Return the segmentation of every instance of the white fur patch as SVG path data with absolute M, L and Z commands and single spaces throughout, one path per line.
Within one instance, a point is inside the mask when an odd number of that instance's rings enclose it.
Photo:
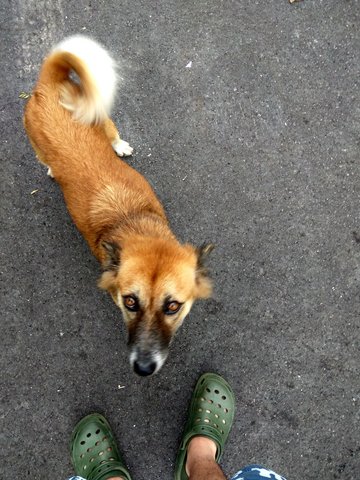
M 131 367 L 133 368 L 134 366 L 134 364 L 137 358 L 137 354 L 133 349 L 130 354 L 129 360 L 130 362 Z
M 123 304 L 122 297 L 122 296 L 119 290 L 118 289 L 116 301 L 117 306 L 121 308 Z
M 117 155 L 121 157 L 130 155 L 133 153 L 133 149 L 129 144 L 129 143 L 123 140 L 119 139 L 120 140 L 115 140 L 112 144 L 112 146 Z
M 100 121 L 104 120 L 104 116 L 109 114 L 115 98 L 117 82 L 116 65 L 114 61 L 107 51 L 100 45 L 96 42 L 88 37 L 77 35 L 68 38 L 64 40 L 55 47 L 52 52 L 68 52 L 74 55 L 84 63 L 96 89 L 94 93 L 94 100 L 91 106 L 93 110 L 91 114 L 80 111 L 75 107 L 75 115 L 79 120 L 88 121 Z M 90 119 L 92 114 L 96 118 Z M 66 104 L 66 108 L 71 109 Z
M 156 369 L 154 373 L 156 373 L 160 370 L 164 363 L 166 359 L 166 355 L 161 354 L 160 352 L 156 352 L 152 357 L 157 366 Z

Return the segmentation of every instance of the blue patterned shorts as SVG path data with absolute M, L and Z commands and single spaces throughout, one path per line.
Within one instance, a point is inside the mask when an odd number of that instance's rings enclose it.
M 274 480 L 286 480 L 285 477 L 278 474 L 271 470 L 269 470 L 264 467 L 260 465 L 250 465 L 245 467 L 233 476 L 230 480 L 263 480 L 267 479 Z
M 286 480 L 284 477 L 272 471 L 267 469 L 260 465 L 250 465 L 245 467 L 233 476 L 230 480 L 267 480 L 265 479 L 272 480 Z M 82 478 L 84 477 L 77 476 L 73 476 L 67 480 L 86 480 Z

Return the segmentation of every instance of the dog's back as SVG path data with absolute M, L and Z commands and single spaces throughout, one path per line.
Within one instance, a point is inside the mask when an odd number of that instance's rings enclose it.
M 145 209 L 154 211 L 165 219 L 163 208 L 147 181 L 137 172 L 119 159 L 114 151 L 114 142 L 128 145 L 119 139 L 117 130 L 108 116 L 114 100 L 117 80 L 114 62 L 106 50 L 89 38 L 75 36 L 67 39 L 58 45 L 45 60 L 42 66 L 37 84 L 25 109 L 24 124 L 32 145 L 40 161 L 49 168 L 51 174 L 61 186 L 68 209 L 75 223 L 88 242 L 94 253 L 99 257 L 95 242 L 99 234 L 122 215 L 126 215 L 129 210 Z M 78 81 L 71 78 L 70 72 L 76 72 Z

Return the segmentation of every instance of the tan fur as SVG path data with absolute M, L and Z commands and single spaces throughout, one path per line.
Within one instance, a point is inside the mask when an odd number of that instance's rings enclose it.
M 199 250 L 189 245 L 181 245 L 170 230 L 163 208 L 152 189 L 143 176 L 117 157 L 110 144 L 120 139 L 115 124 L 102 112 L 93 113 L 99 103 L 86 68 L 79 59 L 68 53 L 55 53 L 45 60 L 37 84 L 25 110 L 24 123 L 28 136 L 40 162 L 51 168 L 52 174 L 61 187 L 68 210 L 74 222 L 105 269 L 98 286 L 108 291 L 122 311 L 129 329 L 135 336 L 134 348 L 139 356 L 153 352 L 166 356 L 168 344 L 196 298 L 205 298 L 211 294 L 211 282 L 201 264 Z M 127 295 L 137 295 L 141 309 L 141 316 L 125 309 L 122 298 Z M 174 300 L 183 304 L 178 314 L 169 316 L 163 313 L 165 299 Z M 75 70 L 81 81 L 80 86 L 71 82 L 68 75 L 71 69 Z M 151 338 L 158 336 L 161 340 L 152 341 L 147 333 L 151 332 Z M 92 117 L 96 121 L 88 125 L 87 119 Z

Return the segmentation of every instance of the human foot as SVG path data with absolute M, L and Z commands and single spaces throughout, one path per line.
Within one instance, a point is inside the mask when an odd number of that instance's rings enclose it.
M 76 474 L 88 480 L 131 480 L 130 475 L 119 452 L 110 426 L 104 417 L 99 414 L 94 413 L 83 418 L 76 426 L 73 432 L 70 446 L 72 459 Z

